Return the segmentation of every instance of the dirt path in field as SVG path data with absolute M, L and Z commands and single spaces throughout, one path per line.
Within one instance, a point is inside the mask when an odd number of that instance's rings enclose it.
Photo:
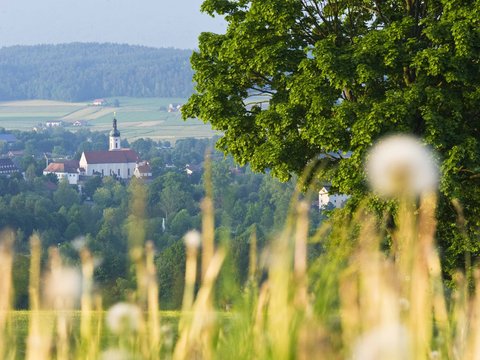
M 83 108 L 66 115 L 61 120 L 71 121 L 80 120 L 93 120 L 109 114 L 113 112 L 115 108 L 103 107 L 88 106 Z

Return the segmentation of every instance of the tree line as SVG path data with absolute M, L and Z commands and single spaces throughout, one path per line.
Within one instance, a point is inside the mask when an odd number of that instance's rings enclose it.
M 0 48 L 0 100 L 46 99 L 72 101 L 84 101 L 96 98 L 120 96 L 145 97 L 188 97 L 192 92 L 192 72 L 189 62 L 191 51 L 168 48 L 154 48 L 121 44 L 101 43 L 72 43 L 68 44 L 24 46 L 13 46 Z

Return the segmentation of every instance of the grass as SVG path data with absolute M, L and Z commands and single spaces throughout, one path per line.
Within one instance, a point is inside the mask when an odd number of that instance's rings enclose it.
M 31 312 L 27 310 L 21 310 L 17 311 L 12 311 L 10 315 L 10 321 L 11 331 L 14 335 L 16 348 L 15 355 L 15 359 L 24 359 L 26 355 L 27 351 L 26 345 L 29 331 L 29 324 L 31 317 Z M 179 311 L 159 311 L 158 316 L 162 319 L 163 329 L 165 333 L 169 332 L 173 338 L 177 337 L 176 331 L 181 314 Z M 80 334 L 80 329 L 81 317 L 82 313 L 78 310 L 69 311 L 68 318 L 70 319 L 72 330 L 72 334 Z M 100 342 L 101 348 L 106 348 L 110 347 L 114 344 L 116 339 L 115 335 L 105 331 L 102 335 Z M 52 310 L 45 310 L 41 312 L 41 322 L 55 323 L 58 314 Z M 106 315 L 106 311 L 97 311 L 92 314 L 96 321 L 104 321 Z M 80 339 L 73 335 L 73 343 L 78 342 Z
M 63 120 L 70 130 L 75 132 L 76 128 L 69 125 L 78 120 L 86 120 L 89 124 L 88 128 L 94 131 L 110 131 L 113 113 L 116 112 L 119 125 L 123 137 L 131 141 L 141 137 L 148 137 L 158 140 L 168 140 L 175 141 L 176 139 L 189 137 L 204 138 L 212 137 L 215 133 L 209 125 L 204 124 L 200 121 L 191 119 L 183 122 L 179 113 L 168 113 L 166 109 L 170 103 L 177 104 L 185 103 L 185 99 L 177 98 L 139 98 L 120 97 L 105 99 L 112 103 L 116 98 L 120 103 L 120 107 L 97 107 L 91 106 L 87 103 L 70 103 L 39 100 L 6 102 L 0 103 L 0 126 L 10 130 L 31 130 L 34 126 L 53 120 Z
M 131 211 L 127 227 L 130 247 L 129 254 L 138 284 L 128 304 L 115 305 L 105 314 L 101 300 L 93 292 L 93 257 L 87 248 L 80 249 L 82 293 L 74 286 L 74 270 L 65 265 L 56 248 L 49 250 L 49 266 L 41 271 L 40 239 L 34 235 L 31 240 L 30 293 L 30 312 L 12 312 L 10 304 L 13 285 L 11 281 L 13 232 L 3 232 L 0 250 L 0 358 L 25 357 L 29 359 L 97 359 L 107 351 L 121 352 L 125 358 L 146 359 L 300 359 L 478 359 L 480 355 L 480 272 L 475 270 L 471 279 L 459 272 L 455 278 L 456 286 L 448 295 L 443 283 L 440 260 L 435 244 L 436 194 L 422 193 L 419 200 L 404 194 L 398 199 L 398 210 L 395 215 L 397 227 L 388 234 L 379 218 L 362 205 L 354 214 L 338 213 L 310 236 L 308 213 L 310 204 L 296 191 L 283 231 L 258 253 L 255 233 L 250 237 L 249 278 L 245 284 L 239 284 L 222 268 L 228 253 L 228 242 L 214 242 L 214 214 L 211 188 L 207 185 L 205 198 L 202 202 L 202 233 L 190 233 L 185 237 L 186 253 L 185 287 L 181 312 L 159 312 L 160 307 L 153 244 L 145 241 L 143 217 L 146 193 L 141 184 L 133 183 Z M 230 298 L 231 310 L 225 313 L 216 305 L 219 296 Z M 322 254 L 308 261 L 309 251 L 314 245 L 323 247 Z M 388 237 L 393 245 L 387 250 L 382 249 Z M 80 301 L 80 310 L 75 311 L 75 301 Z

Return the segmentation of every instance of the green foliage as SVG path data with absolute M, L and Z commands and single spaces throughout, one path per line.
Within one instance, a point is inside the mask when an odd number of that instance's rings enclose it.
M 184 282 L 185 260 L 186 260 L 184 243 L 181 241 L 177 241 L 160 253 L 156 261 L 157 271 L 159 275 L 159 285 L 160 301 L 163 308 L 180 308 L 182 301 Z
M 14 304 L 15 308 L 20 309 L 27 309 L 29 305 L 28 302 L 28 295 L 29 275 L 28 268 L 29 270 L 30 257 L 22 254 L 17 254 L 14 258 L 14 269 L 16 270 L 12 272 L 14 287 L 15 285 Z
M 65 177 L 59 182 L 57 190 L 53 193 L 53 199 L 57 206 L 62 207 L 60 206 L 70 207 L 75 204 L 79 202 L 79 197 L 78 193 L 73 186 L 69 185 L 68 181 Z
M 440 219 L 449 222 L 439 229 L 439 242 L 448 257 L 457 258 L 464 252 L 456 241 L 453 207 L 448 205 L 452 198 L 458 198 L 465 208 L 469 236 L 476 239 L 480 222 L 480 193 L 477 188 L 480 175 L 480 146 L 477 122 L 480 99 L 479 26 L 480 6 L 477 2 L 419 1 L 312 1 L 278 0 L 228 1 L 206 0 L 201 8 L 208 14 L 224 16 L 229 24 L 225 34 L 202 33 L 198 50 L 191 58 L 197 91 L 182 109 L 183 117 L 197 117 L 225 133 L 217 144 L 218 148 L 230 154 L 241 164 L 249 163 L 256 172 L 271 169 L 273 175 L 283 180 L 295 173 L 300 174 L 309 162 L 322 160 L 322 180 L 331 182 L 333 190 L 360 198 L 366 191 L 363 174 L 363 159 L 368 147 L 382 135 L 394 132 L 409 132 L 421 137 L 437 151 L 442 161 L 441 208 Z M 480 247 L 476 241 L 472 249 L 478 255 Z M 349 158 L 342 155 L 347 151 L 352 152 Z

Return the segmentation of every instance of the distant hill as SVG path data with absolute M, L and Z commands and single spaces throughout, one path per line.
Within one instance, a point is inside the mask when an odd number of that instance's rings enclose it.
M 70 44 L 23 46 L 13 46 L 0 48 L 0 100 L 46 99 L 72 101 L 83 101 L 96 98 L 120 96 L 145 97 L 188 97 L 192 91 L 192 72 L 189 61 L 191 51 L 168 48 L 164 49 L 109 43 L 72 43 Z

